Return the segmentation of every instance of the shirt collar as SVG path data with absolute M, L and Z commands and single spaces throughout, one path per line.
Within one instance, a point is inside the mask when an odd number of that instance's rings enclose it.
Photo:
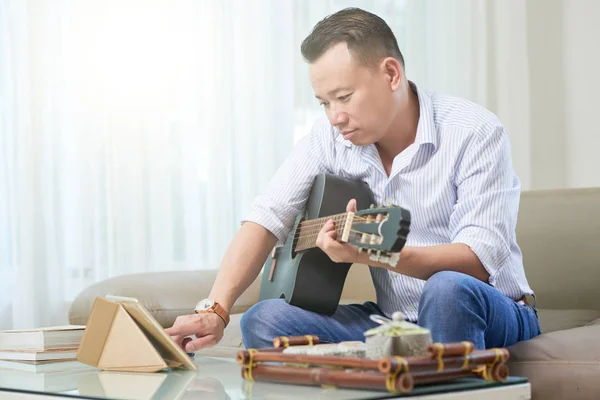
M 430 95 L 428 93 L 420 91 L 413 82 L 409 81 L 410 88 L 418 95 L 420 113 L 415 140 L 415 144 L 419 145 L 429 143 L 433 145 L 435 150 L 438 146 L 438 137 L 433 116 L 433 107 Z

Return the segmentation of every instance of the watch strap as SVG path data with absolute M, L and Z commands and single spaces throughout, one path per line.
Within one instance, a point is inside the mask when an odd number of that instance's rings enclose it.
M 196 310 L 196 313 L 214 313 L 218 315 L 223 321 L 225 324 L 225 328 L 229 324 L 230 318 L 229 314 L 218 302 L 214 302 L 213 306 L 208 309 L 204 310 Z

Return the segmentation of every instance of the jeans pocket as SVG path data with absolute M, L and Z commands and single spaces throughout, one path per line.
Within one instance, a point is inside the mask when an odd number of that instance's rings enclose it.
M 533 307 L 523 304 L 517 303 L 520 312 L 524 327 L 528 327 L 527 332 L 524 332 L 524 336 L 523 340 L 530 339 L 537 336 L 541 334 L 541 329 L 539 323 L 537 312 Z

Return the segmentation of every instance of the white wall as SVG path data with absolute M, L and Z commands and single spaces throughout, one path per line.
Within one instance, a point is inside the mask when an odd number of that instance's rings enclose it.
M 600 113 L 600 0 L 527 0 L 527 36 L 531 106 L 531 146 L 530 163 L 531 177 L 530 188 L 535 189 L 600 186 L 600 128 L 596 118 Z
M 531 131 L 530 166 L 531 187 L 535 189 L 562 188 L 567 186 L 567 157 L 565 144 L 566 135 L 565 84 L 564 41 L 563 0 L 530 0 L 526 2 L 527 8 L 527 43 L 530 102 L 530 127 Z
M 565 116 L 567 166 L 566 170 L 567 186 L 573 187 L 600 186 L 600 126 L 598 121 L 600 114 L 600 1 L 594 0 L 563 0 L 564 28 L 564 54 L 563 59 L 565 82 Z

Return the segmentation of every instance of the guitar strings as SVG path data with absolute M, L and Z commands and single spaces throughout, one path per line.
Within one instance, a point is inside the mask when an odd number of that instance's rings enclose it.
M 300 225 L 302 228 L 320 224 L 323 225 L 330 219 L 337 220 L 342 219 L 347 217 L 348 213 L 340 213 L 342 214 L 331 215 L 333 216 L 315 219 L 307 220 L 301 222 Z M 366 220 L 367 218 L 358 215 L 354 215 L 354 219 L 359 220 Z
M 339 218 L 337 215 L 335 218 L 329 218 L 325 220 L 325 222 L 314 220 L 309 220 L 312 221 L 306 224 L 301 223 L 299 228 L 297 232 L 294 237 L 294 239 L 298 239 L 301 236 L 307 236 L 315 234 L 318 234 L 326 222 L 330 219 L 334 219 L 334 223 L 340 223 L 345 222 L 344 220 L 347 214 L 342 214 L 343 218 Z M 352 223 L 367 221 L 367 218 L 361 217 L 355 217 Z M 344 228 L 342 226 L 337 226 L 336 230 Z
M 361 233 L 351 232 L 349 236 L 349 241 L 350 239 L 355 240 L 359 240 L 361 239 L 357 236 Z M 310 247 L 302 248 L 299 250 L 298 251 L 304 250 L 305 249 L 317 247 L 312 239 L 310 243 Z M 301 245 L 297 245 L 297 247 L 302 247 Z M 305 239 L 309 237 L 301 237 Z M 316 235 L 314 239 L 315 241 L 316 239 Z M 367 244 L 369 243 L 365 243 L 363 244 Z
M 297 232 L 294 237 L 295 240 L 302 236 L 309 236 L 314 234 L 318 234 L 324 225 L 329 219 L 333 219 L 336 224 L 345 223 L 346 214 L 341 214 L 343 215 L 338 215 L 333 218 L 327 218 L 324 223 L 322 219 L 318 220 L 311 220 L 306 223 L 301 223 L 299 228 Z M 365 217 L 356 216 L 351 224 L 368 221 Z M 336 230 L 344 228 L 342 226 L 337 226 Z
M 297 247 L 302 247 L 308 245 L 311 247 L 315 247 L 315 243 L 319 233 L 323 226 L 329 219 L 333 219 L 336 224 L 344 222 L 348 215 L 348 213 L 343 213 L 330 216 L 301 222 L 298 230 L 294 236 L 293 240 L 297 242 Z M 359 222 L 368 221 L 368 218 L 355 215 L 352 224 Z M 350 235 L 354 235 L 353 239 L 357 239 L 358 234 L 365 234 L 362 232 L 351 229 Z M 342 235 L 344 226 L 338 226 L 335 230 L 337 236 Z M 301 243 L 303 239 L 305 243 Z M 371 222 L 375 222 L 373 219 Z
M 309 236 L 319 232 L 327 221 L 330 219 L 334 219 L 334 223 L 338 223 L 345 222 L 344 219 L 347 218 L 347 213 L 339 214 L 330 217 L 320 218 L 301 222 L 297 233 L 295 234 L 294 239 L 298 239 L 302 236 Z M 355 215 L 352 223 L 368 221 L 368 218 L 360 216 Z M 341 228 L 339 226 L 336 230 Z
M 311 245 L 311 247 L 314 247 L 314 242 L 315 242 L 322 227 L 322 226 L 313 227 L 309 232 L 306 232 L 302 229 L 295 234 L 294 238 L 299 244 L 301 240 L 310 241 L 307 244 Z M 359 234 L 364 234 L 364 232 L 359 231 L 351 229 L 350 234 L 354 234 L 354 239 L 356 239 Z M 341 227 L 336 228 L 336 233 L 339 237 L 343 232 L 343 227 L 339 226 Z M 366 220 L 366 217 L 361 219 Z
M 300 223 L 300 228 L 308 228 L 313 227 L 317 225 L 323 226 L 329 219 L 333 219 L 335 223 L 336 222 L 342 222 L 346 218 L 348 214 L 344 213 L 345 214 L 338 214 L 330 217 L 326 217 L 317 219 L 307 220 Z M 367 218 L 360 216 L 355 215 L 354 220 L 362 221 L 366 221 Z

